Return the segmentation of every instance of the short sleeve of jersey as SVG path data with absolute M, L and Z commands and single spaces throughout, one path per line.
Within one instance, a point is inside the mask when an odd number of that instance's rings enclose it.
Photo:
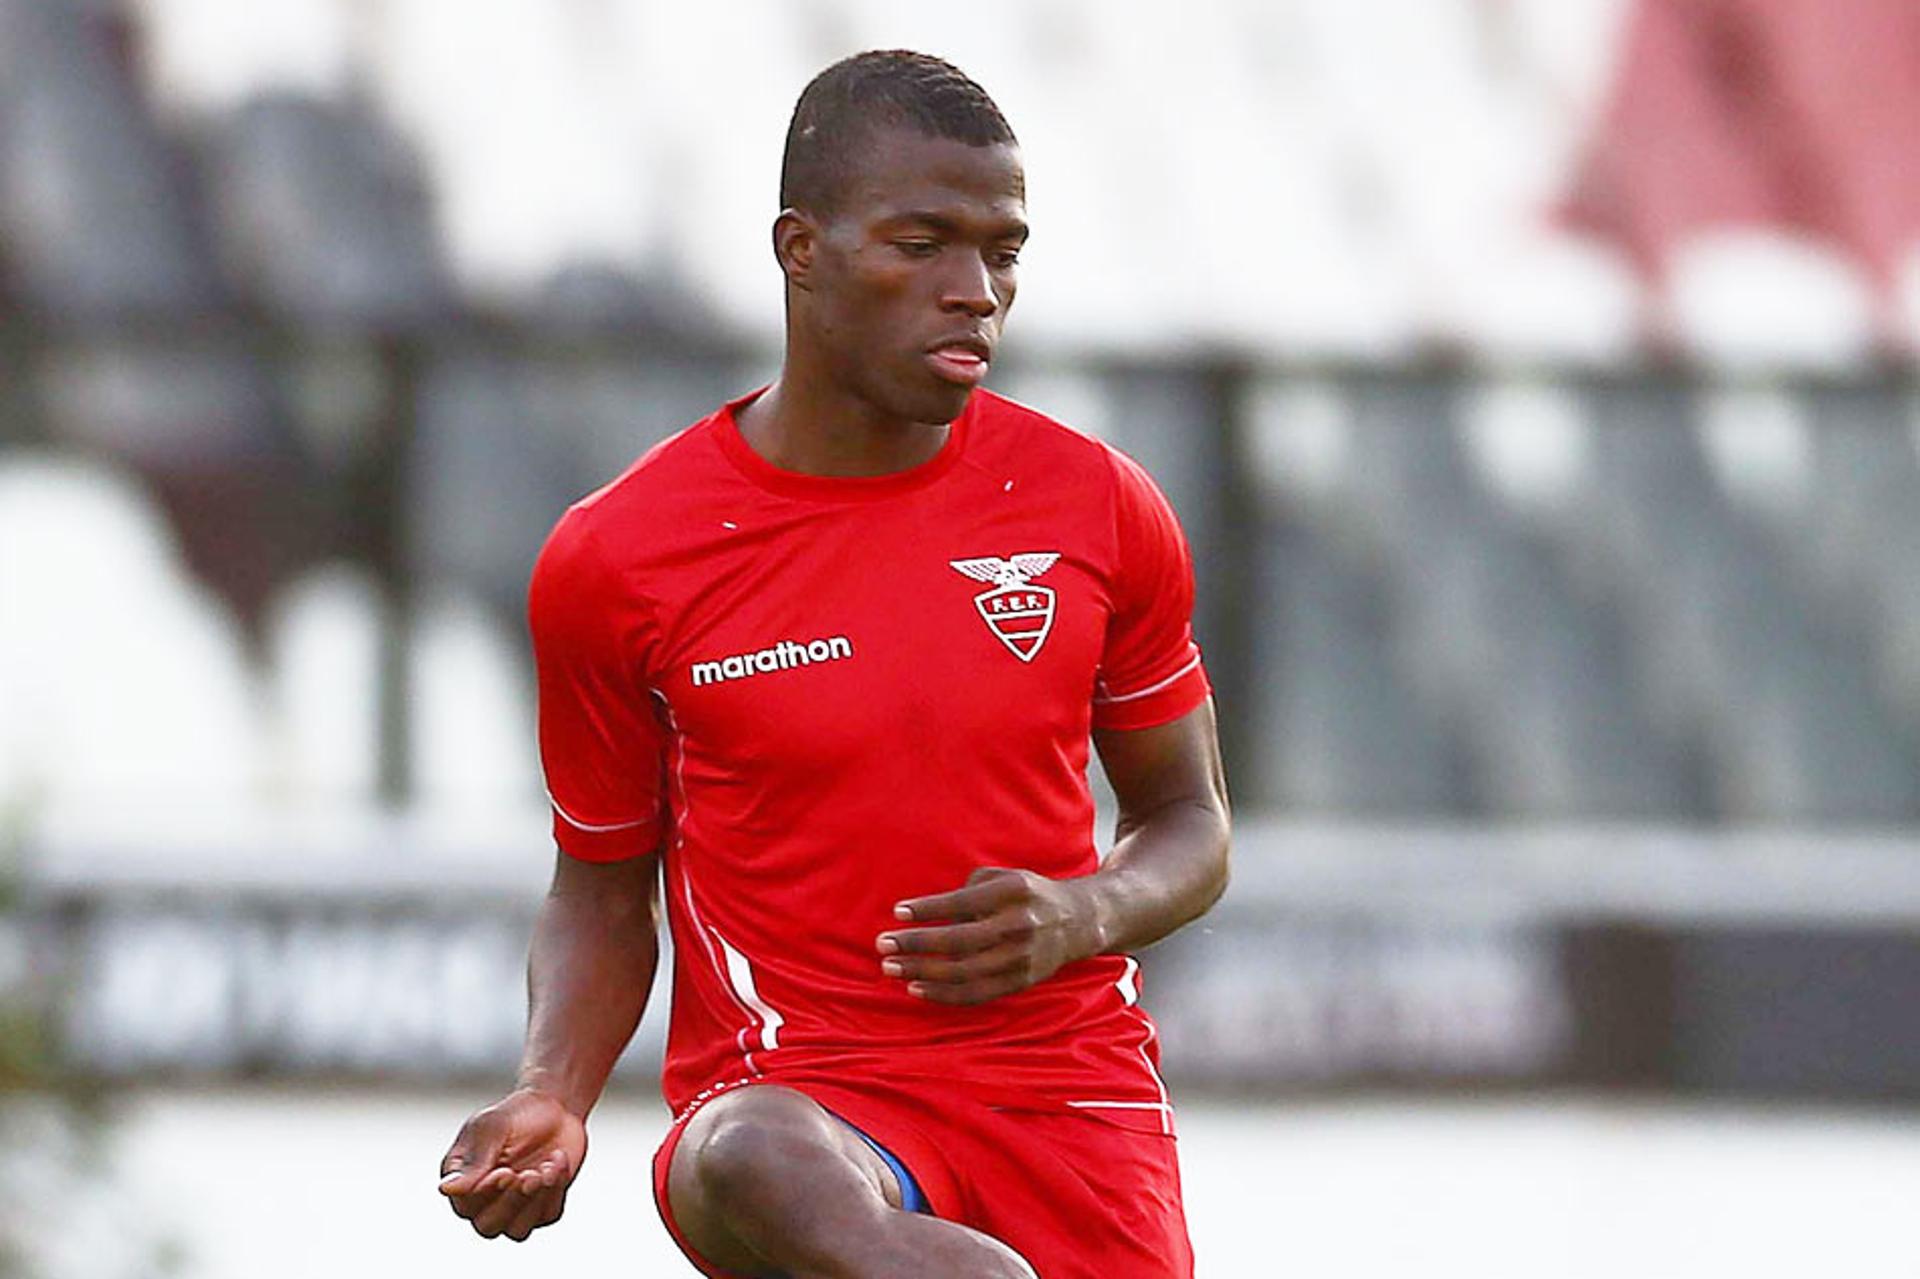
M 1167 500 L 1143 468 L 1122 453 L 1108 449 L 1108 458 L 1115 475 L 1115 541 L 1114 612 L 1109 622 L 1093 706 L 1093 727 L 1112 730 L 1149 728 L 1172 721 L 1198 707 L 1210 693 L 1210 686 L 1191 627 L 1194 587 L 1191 553 L 1177 518 Z
M 539 745 L 556 843 L 567 854 L 596 863 L 621 860 L 654 851 L 661 837 L 664 733 L 649 703 L 640 656 L 647 650 L 652 622 L 638 602 L 620 590 L 576 508 L 553 530 L 536 564 L 529 589 L 529 618 L 537 675 Z

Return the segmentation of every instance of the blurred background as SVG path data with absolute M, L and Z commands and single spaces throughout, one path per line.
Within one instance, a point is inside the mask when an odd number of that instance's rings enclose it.
M 767 241 L 790 105 L 815 70 L 859 48 L 909 46 L 952 58 L 995 95 L 1025 146 L 1034 237 L 996 386 L 1132 451 L 1169 490 L 1200 557 L 1199 633 L 1216 680 L 1240 827 L 1234 890 L 1212 917 L 1147 957 L 1176 1095 L 1201 1275 L 1908 1275 L 1920 1155 L 1920 173 L 1920 10 L 1906 0 L 1186 0 L 977 0 L 959 9 L 864 0 L 0 0 L 0 1184 L 0 1274 L 40 1279 L 546 1273 L 627 1257 L 633 1273 L 687 1274 L 652 1217 L 645 1167 L 666 1118 L 653 1089 L 663 995 L 623 1066 L 566 1222 L 522 1247 L 474 1240 L 432 1192 L 438 1158 L 464 1114 L 507 1086 L 520 1045 L 526 931 L 550 867 L 520 607 L 531 558 L 558 512 L 654 442 L 777 369 L 781 290 Z

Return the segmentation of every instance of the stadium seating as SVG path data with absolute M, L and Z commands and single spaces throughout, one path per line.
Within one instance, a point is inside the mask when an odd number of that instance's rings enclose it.
M 1874 313 L 1869 291 L 1860 271 L 1838 254 L 1803 238 L 1751 231 L 1702 232 L 1677 253 L 1669 296 L 1676 333 L 1683 347 L 1716 364 L 1746 372 L 1787 369 L 1845 371 L 1859 366 L 1874 340 Z
M 12 0 L 0 6 L 0 93 L 7 125 L 0 133 L 0 235 L 13 289 L 52 316 L 99 321 L 133 314 L 164 315 L 212 302 L 218 290 L 212 260 L 155 122 L 73 6 Z
M 271 605 L 265 627 L 267 661 L 272 674 L 270 710 L 278 772 L 274 786 L 284 801 L 304 807 L 367 806 L 376 800 L 379 759 L 379 720 L 375 697 L 380 663 L 378 587 L 369 574 L 341 564 L 313 570 L 283 588 Z
M 16 451 L 0 455 L 0 597 L 6 601 L 6 625 L 0 628 L 0 738 L 7 739 L 14 767 L 0 777 L 0 808 L 124 812 L 134 807 L 157 815 L 209 812 L 254 801 L 262 794 L 265 763 L 258 682 L 245 658 L 240 631 L 229 611 L 183 571 L 162 516 L 128 476 L 71 459 Z
M 1253 605 L 1264 668 L 1252 691 L 1254 733 L 1265 745 L 1248 770 L 1236 773 L 1236 788 L 1246 802 L 1297 813 L 1366 816 L 1459 815 L 1469 810 L 1460 758 L 1438 719 L 1399 676 L 1387 647 L 1388 623 L 1372 583 L 1311 530 L 1276 513 L 1267 519 L 1260 538 L 1262 581 Z
M 767 376 L 776 361 L 780 295 L 766 240 L 785 113 L 810 71 L 855 47 L 919 45 L 950 54 L 994 91 L 1024 140 L 1035 234 L 999 387 L 1094 431 L 1144 460 L 1180 510 L 1200 561 L 1201 637 L 1243 636 L 1252 651 L 1219 650 L 1244 742 L 1235 786 L 1254 803 L 1333 815 L 1890 824 L 1920 818 L 1920 446 L 1909 389 L 1873 362 L 1920 346 L 1920 243 L 1890 278 L 1838 237 L 1766 222 L 1684 227 L 1654 262 L 1641 241 L 1560 217 L 1589 162 L 1625 46 L 1626 0 L 1221 0 L 1160 29 L 1116 20 L 1094 0 L 983 0 L 969 19 L 877 0 L 699 5 L 514 1 L 445 13 L 427 0 L 295 0 L 238 14 L 207 0 L 139 0 L 125 10 L 137 57 L 106 39 L 97 8 L 0 0 L 0 235 L 5 351 L 30 350 L 40 372 L 0 402 L 0 555 L 8 598 L 70 618 L 0 630 L 0 804 L 162 791 L 234 803 L 364 804 L 376 793 L 373 694 L 379 639 L 378 590 L 340 540 L 276 557 L 270 598 L 232 575 L 281 530 L 245 523 L 221 488 L 269 474 L 270 505 L 311 484 L 336 522 L 368 518 L 335 490 L 363 459 L 382 390 L 364 344 L 371 332 L 421 334 L 417 409 L 401 470 L 415 611 L 413 772 L 421 801 L 455 808 L 536 797 L 518 624 L 527 569 L 554 514 L 670 431 Z M 17 551 L 53 528 L 77 530 L 76 573 L 63 581 Z M 309 343 L 291 377 L 236 316 Z M 116 745 L 60 761 L 58 745 L 108 733 Z
M 380 122 L 321 101 L 281 94 L 251 98 L 213 125 L 207 191 L 231 278 L 267 309 L 321 326 L 393 327 L 419 323 L 448 310 L 449 288 L 442 271 L 435 230 L 411 165 Z
M 475 598 L 443 590 L 422 601 L 411 654 L 410 691 L 413 700 L 411 782 L 416 802 L 430 813 L 437 810 L 461 815 L 466 821 L 490 813 L 509 818 L 539 804 L 544 797 L 534 752 L 532 681 L 523 661 L 520 638 Z
M 414 560 L 429 577 L 475 591 L 503 616 L 519 617 L 532 559 L 560 510 L 622 470 L 653 443 L 710 411 L 720 400 L 750 387 L 761 372 L 721 359 L 573 355 L 556 361 L 488 351 L 449 354 L 425 371 L 414 447 L 407 461 L 407 483 L 416 503 L 410 527 Z M 475 494 L 486 494 L 485 519 L 475 518 Z
M 1810 397 L 1811 498 L 1803 525 L 1788 542 L 1800 554 L 1810 597 L 1858 622 L 1872 651 L 1882 693 L 1909 727 L 1920 723 L 1920 591 L 1920 576 L 1913 571 L 1920 551 L 1920 461 L 1911 403 L 1905 396 L 1828 387 Z
M 272 677 L 268 736 L 277 770 L 268 785 L 273 801 L 312 810 L 371 805 L 379 796 L 381 607 L 377 583 L 365 572 L 335 564 L 308 573 L 288 586 L 272 608 L 266 632 Z M 531 731 L 530 681 L 515 632 L 475 594 L 443 588 L 418 603 L 409 673 L 411 782 L 417 801 L 429 811 L 458 811 L 465 819 L 521 812 L 540 798 Z

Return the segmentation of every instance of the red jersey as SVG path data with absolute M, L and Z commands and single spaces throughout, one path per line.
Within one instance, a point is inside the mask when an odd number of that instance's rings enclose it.
M 551 536 L 532 575 L 530 614 L 538 672 L 540 746 L 561 850 L 596 862 L 660 851 L 675 965 L 663 1094 L 677 1112 L 712 1088 L 795 1072 L 842 1078 L 934 1076 L 1017 1105 L 1072 1106 L 1170 1130 L 1152 1023 L 1138 1006 L 1137 963 L 1120 955 L 1081 960 L 1028 990 L 969 1008 L 930 1004 L 882 974 L 875 944 L 898 900 L 956 889 L 979 866 L 1021 867 L 1058 879 L 1096 871 L 1089 731 L 1164 724 L 1198 707 L 1210 690 L 1190 629 L 1191 557 L 1171 508 L 1142 469 L 1119 452 L 1004 398 L 976 390 L 937 456 L 905 472 L 870 478 L 811 477 L 771 466 L 738 433 L 735 402 L 657 446 L 618 479 L 570 508 Z

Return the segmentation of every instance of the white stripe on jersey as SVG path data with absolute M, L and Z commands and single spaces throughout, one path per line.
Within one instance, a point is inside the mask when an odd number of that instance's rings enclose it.
M 759 1016 L 762 1023 L 760 1038 L 762 1048 L 769 1051 L 778 1048 L 778 1032 L 785 1019 L 759 995 L 750 963 L 745 956 L 716 931 L 712 934 L 725 952 L 728 980 L 739 999 Z
M 678 875 L 689 922 L 698 935 L 713 971 L 748 1021 L 735 1038 L 748 1071 L 755 1076 L 762 1074 L 745 1042 L 756 1014 L 762 1023 L 761 1039 L 767 1048 L 775 1047 L 778 1027 L 785 1021 L 760 999 L 747 960 L 702 918 L 695 901 L 691 879 L 683 862 L 684 831 L 689 803 L 684 782 L 685 748 L 672 707 L 665 694 L 655 687 L 649 691 L 660 700 L 672 736 L 675 761 L 673 779 L 680 796 L 680 817 L 674 824 L 676 833 L 669 868 Z M 743 997 L 740 975 L 744 975 L 744 987 L 752 999 Z M 716 942 L 726 956 L 724 961 L 715 951 Z M 737 960 L 740 974 L 734 973 Z

